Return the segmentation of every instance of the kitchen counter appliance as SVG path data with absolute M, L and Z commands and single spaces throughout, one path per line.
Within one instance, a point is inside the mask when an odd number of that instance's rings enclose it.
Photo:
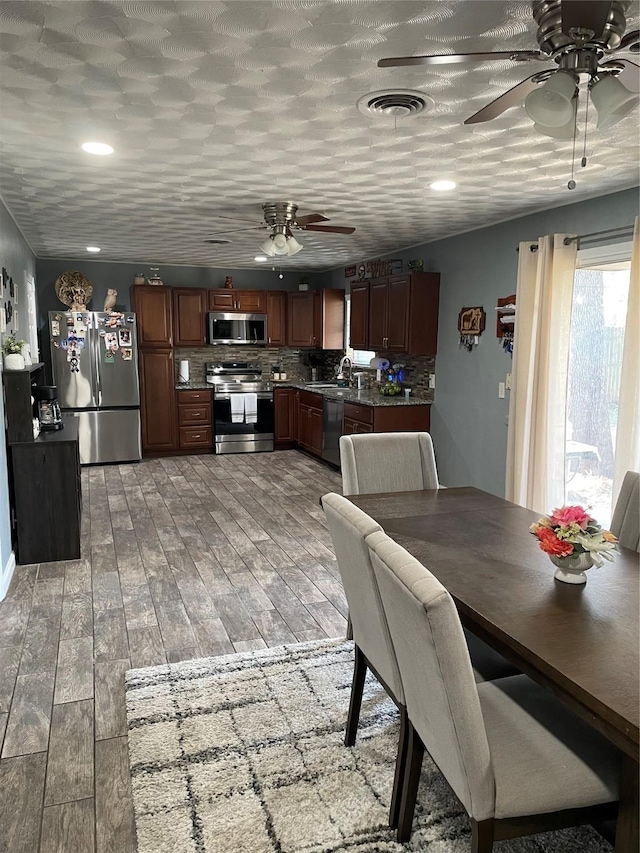
M 263 380 L 261 367 L 247 362 L 229 362 L 217 363 L 211 362 L 206 364 L 206 381 L 214 389 L 214 416 L 215 452 L 220 454 L 265 451 L 274 450 L 274 412 L 273 391 L 268 383 Z
M 134 461 L 141 459 L 140 405 L 137 354 L 136 315 L 129 312 L 125 313 L 54 311 L 48 313 L 53 378 L 58 391 L 58 401 L 62 414 L 75 414 L 79 421 L 80 462 L 84 464 Z

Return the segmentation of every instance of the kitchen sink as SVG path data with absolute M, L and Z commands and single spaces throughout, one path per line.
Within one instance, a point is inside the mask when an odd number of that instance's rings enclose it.
M 321 389 L 331 389 L 339 387 L 337 383 L 317 381 L 311 381 L 305 383 L 306 386 Z

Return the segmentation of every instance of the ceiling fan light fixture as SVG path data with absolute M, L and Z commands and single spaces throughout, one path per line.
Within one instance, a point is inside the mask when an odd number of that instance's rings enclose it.
M 455 181 L 448 179 L 440 179 L 442 180 L 437 180 L 428 185 L 431 190 L 442 192 L 443 191 L 450 191 L 456 188 L 457 185 Z
M 571 120 L 573 112 L 573 101 L 576 89 L 576 80 L 572 73 L 565 71 L 557 71 L 541 86 L 529 93 L 525 100 L 525 110 L 534 123 L 546 127 L 561 127 L 565 125 Z
M 303 249 L 303 245 L 298 242 L 293 236 L 288 236 L 287 241 L 288 255 L 291 256 L 295 255 Z
M 597 126 L 599 130 L 604 130 L 613 126 L 630 112 L 640 101 L 640 96 L 630 91 L 612 74 L 603 74 L 591 87 L 590 92 L 592 101 L 598 114 L 598 121 Z
M 273 257 L 276 253 L 273 246 L 273 240 L 271 236 L 270 236 L 260 244 L 260 248 L 263 253 L 269 257 Z
M 557 139 L 564 140 L 572 140 L 574 136 L 576 125 L 576 116 L 578 99 L 574 98 L 572 104 L 572 116 L 566 124 L 559 126 L 546 126 L 536 123 L 534 125 L 534 130 L 543 135 Z
M 284 233 L 278 232 L 272 236 L 272 242 L 273 254 L 278 255 L 287 255 L 288 253 L 287 238 Z

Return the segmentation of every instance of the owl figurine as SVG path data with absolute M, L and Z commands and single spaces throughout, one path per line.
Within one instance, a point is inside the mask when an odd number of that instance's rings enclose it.
M 116 303 L 117 297 L 117 290 L 113 289 L 108 289 L 107 294 L 105 299 L 103 311 L 106 312 L 112 312 Z

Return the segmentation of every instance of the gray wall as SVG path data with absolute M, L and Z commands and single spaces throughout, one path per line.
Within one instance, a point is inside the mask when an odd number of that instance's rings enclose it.
M 431 421 L 440 479 L 446 486 L 473 485 L 502 497 L 504 490 L 509 391 L 505 399 L 498 399 L 498 384 L 511 369 L 511 357 L 504 352 L 495 334 L 495 307 L 497 299 L 515 292 L 518 256 L 516 251 L 519 241 L 534 240 L 545 234 L 569 232 L 581 234 L 632 224 L 638 213 L 638 192 L 637 188 L 553 209 L 447 239 L 392 253 L 386 256 L 405 260 L 423 258 L 426 271 L 440 271 L 441 277 L 438 352 L 436 360 L 436 389 Z M 462 307 L 482 305 L 487 315 L 486 329 L 473 353 L 458 347 L 457 316 Z M 344 267 L 331 272 L 331 287 L 345 287 Z
M 26 318 L 26 276 L 35 276 L 36 268 L 35 257 L 3 204 L 0 201 L 0 265 L 4 267 L 21 289 L 19 303 L 19 330 L 17 337 L 23 336 L 27 327 Z M 4 437 L 0 442 L 0 599 L 5 591 L 3 580 L 11 555 L 10 526 L 6 446 Z M 0 393 L 0 423 L 4 424 L 4 396 Z

